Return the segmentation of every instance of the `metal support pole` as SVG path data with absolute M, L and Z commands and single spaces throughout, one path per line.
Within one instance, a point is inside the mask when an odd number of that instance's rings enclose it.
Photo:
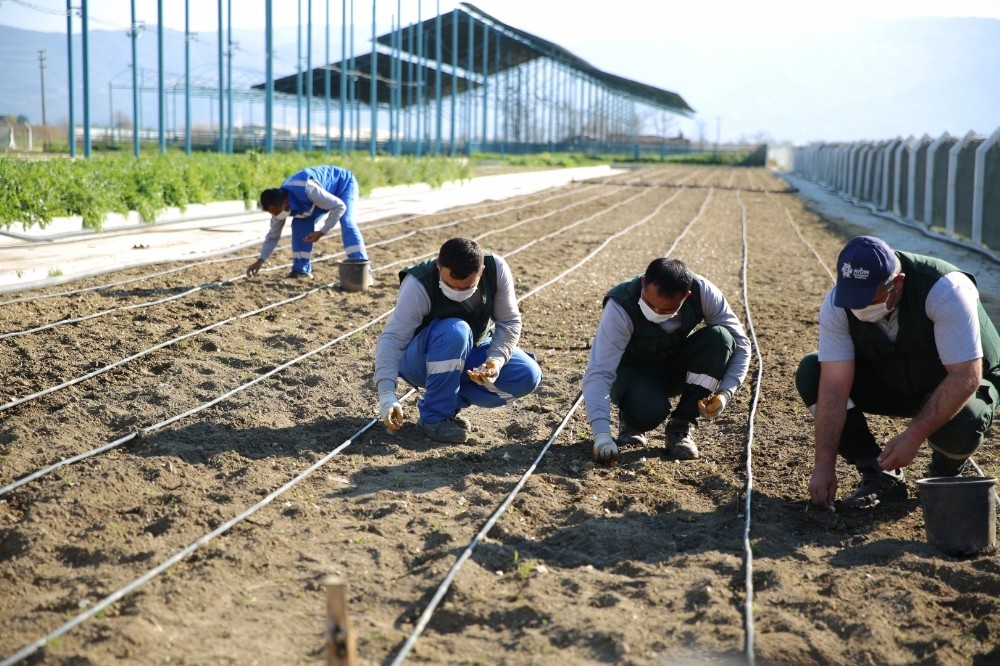
M 225 133 L 224 135 L 225 121 L 224 86 L 225 81 L 224 76 L 224 58 L 223 47 L 224 31 L 223 0 L 218 0 L 218 6 L 217 10 L 218 18 L 218 32 L 217 47 L 218 69 L 218 99 L 219 103 L 218 132 L 217 150 L 220 154 L 225 152 Z
M 265 46 L 266 50 L 265 61 L 266 72 L 265 95 L 265 152 L 269 154 L 274 153 L 274 140 L 273 136 L 274 122 L 274 110 L 273 106 L 274 96 L 273 55 L 273 0 L 265 0 Z
M 372 0 L 372 55 L 370 89 L 371 119 L 370 124 L 370 156 L 374 158 L 377 154 L 378 108 L 377 90 L 378 76 L 377 64 L 378 60 L 377 42 L 376 11 L 377 0 Z
M 346 69 L 347 55 L 347 0 L 342 0 L 341 52 L 340 91 L 339 109 L 340 107 L 340 122 L 339 151 L 342 156 L 346 151 L 346 139 L 345 135 L 346 127 L 346 117 L 347 73 Z
M 185 0 L 185 154 L 190 155 L 192 151 L 191 116 L 190 71 L 190 44 L 192 40 L 192 34 L 190 31 L 190 0 Z
M 305 147 L 307 151 L 312 151 L 312 111 L 314 95 L 314 86 L 312 64 L 312 42 L 313 28 L 312 23 L 313 17 L 312 4 L 312 0 L 307 0 L 307 15 L 306 24 L 307 28 L 306 81 L 306 132 Z
M 72 26 L 72 0 L 66 0 L 67 32 L 67 54 L 68 76 L 68 144 L 70 157 L 75 157 L 76 149 L 74 107 L 74 74 L 73 51 Z
M 89 64 L 89 33 L 88 0 L 81 0 L 82 44 L 83 101 L 84 130 L 84 156 L 88 158 L 91 156 L 91 130 L 90 107 Z
M 163 15 L 163 0 L 158 0 L 157 3 L 158 72 L 158 118 L 159 146 L 161 154 L 166 153 L 166 103 L 164 73 L 164 38 Z

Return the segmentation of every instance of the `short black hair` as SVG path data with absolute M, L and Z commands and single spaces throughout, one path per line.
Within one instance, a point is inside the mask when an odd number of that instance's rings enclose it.
M 689 293 L 695 276 L 690 269 L 680 260 L 661 257 L 652 261 L 648 266 L 644 275 L 644 285 L 655 285 L 656 289 L 660 296 L 667 297 L 672 297 Z
M 479 271 L 484 265 L 483 251 L 474 240 L 459 237 L 448 240 L 441 246 L 437 259 L 439 266 L 448 268 L 455 279 L 462 280 Z
M 287 194 L 280 188 L 270 188 L 262 191 L 260 198 L 260 202 L 261 208 L 266 210 L 270 206 L 282 206 L 287 198 Z

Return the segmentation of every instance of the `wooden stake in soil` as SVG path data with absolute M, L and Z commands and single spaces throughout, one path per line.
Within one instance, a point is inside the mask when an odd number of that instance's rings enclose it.
M 357 654 L 357 646 L 356 637 L 351 628 L 347 607 L 346 594 L 347 584 L 340 576 L 328 576 L 324 581 L 327 594 L 327 623 L 326 642 L 327 666 L 356 666 Z

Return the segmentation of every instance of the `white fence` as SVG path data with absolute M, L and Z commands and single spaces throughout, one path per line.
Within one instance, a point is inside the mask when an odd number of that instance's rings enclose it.
M 1000 248 L 1000 127 L 990 137 L 982 137 L 971 132 L 961 139 L 946 133 L 936 139 L 927 136 L 878 142 L 815 144 L 795 150 L 792 170 L 796 174 L 827 186 L 855 200 L 869 203 L 877 209 L 995 250 Z

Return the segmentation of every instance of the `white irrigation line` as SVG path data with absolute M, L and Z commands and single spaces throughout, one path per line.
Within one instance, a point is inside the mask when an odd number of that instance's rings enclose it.
M 47 299 L 62 296 L 66 296 L 105 289 L 130 283 L 137 282 L 186 270 L 190 268 L 205 265 L 243 260 L 258 256 L 254 254 L 222 259 L 218 259 L 189 263 L 182 266 L 164 271 L 95 286 L 53 293 L 22 297 L 0 302 L 0 306 L 10 305 L 23 302 Z M 83 278 L 76 276 L 71 279 L 75 281 Z M 225 254 L 233 250 L 224 250 Z M 289 246 L 282 246 L 282 250 Z M 121 266 L 114 269 L 121 270 Z
M 85 612 L 78 615 L 58 629 L 43 637 L 1 662 L 0 666 L 10 666 L 19 662 L 45 646 L 48 642 L 63 635 L 179 561 L 201 546 L 251 515 L 281 494 L 295 485 L 349 445 L 355 438 L 380 420 L 376 418 L 343 444 L 282 487 L 272 493 L 259 503 L 193 543 L 160 565 L 109 596 Z M 249 387 L 289 366 L 313 355 L 349 336 L 372 325 L 391 314 L 392 309 L 379 317 L 352 331 L 276 368 L 244 385 L 194 409 L 161 422 L 111 444 L 116 445 L 169 424 L 214 405 L 228 397 Z M 582 393 L 539 456 L 539 461 L 582 400 Z M 534 464 L 528 471 L 510 497 L 511 500 L 534 470 Z M 402 401 L 415 392 L 415 387 L 401 397 Z M 658 211 L 677 196 L 680 192 L 659 206 Z M 509 505 L 509 501 L 502 506 L 501 513 Z M 535 291 L 518 298 L 519 302 Z M 569 274 L 575 267 L 565 271 L 562 275 Z M 112 446 L 107 445 L 100 450 L 106 450 Z M 0 496 L 8 490 L 0 489 Z M 489 532 L 488 526 L 483 533 Z
M 651 213 L 637 222 L 630 225 L 606 238 L 599 246 L 589 253 L 582 259 L 567 270 L 548 281 L 534 288 L 522 296 L 519 300 L 527 297 L 541 290 L 559 280 L 566 275 L 581 266 L 606 247 L 610 242 L 619 237 L 644 224 L 657 215 L 661 210 L 684 192 L 687 188 L 681 188 L 669 198 L 665 200 Z
M 193 288 L 181 293 L 162 299 L 112 308 L 75 318 L 61 320 L 30 329 L 0 334 L 0 340 L 39 332 L 68 324 L 78 323 L 121 311 L 131 310 L 163 304 L 205 289 L 233 283 L 248 278 L 244 273 L 230 278 Z M 371 244 L 369 248 L 387 245 L 423 232 L 457 225 L 524 207 L 513 206 L 494 212 L 409 231 L 397 236 Z M 539 216 L 528 218 L 508 228 L 539 220 L 612 194 L 597 194 L 589 198 Z M 325 262 L 346 255 L 341 251 L 327 256 L 313 259 L 313 263 Z M 270 272 L 288 268 L 292 263 L 286 263 L 263 269 L 262 272 Z M 553 200 L 592 189 L 596 186 L 579 191 L 551 198 Z M 173 269 L 167 273 L 183 270 L 193 265 L 188 265 L 177 269 Z M 37 300 L 36 297 L 21 300 Z M 397 223 L 391 223 L 383 226 L 390 226 Z M 248 257 L 238 257 L 243 260 Z M 67 294 L 76 292 L 62 292 Z M 221 261 L 234 261 L 232 259 Z
M 94 456 L 116 447 L 133 439 L 143 437 L 177 421 L 197 413 L 241 392 L 285 369 L 310 357 L 349 337 L 366 329 L 390 315 L 393 310 L 390 310 L 364 324 L 312 350 L 292 359 L 245 383 L 207 402 L 201 404 L 185 412 L 176 415 L 97 448 L 82 453 L 59 461 L 47 467 L 41 469 L 0 489 L 0 496 L 62 467 Z
M 803 236 L 799 227 L 795 222 L 788 208 L 778 203 L 770 192 L 766 192 L 767 195 L 774 205 L 781 209 L 784 213 L 788 222 L 793 229 L 800 240 L 811 252 L 818 262 L 826 272 L 832 282 L 835 282 L 835 276 L 832 270 L 826 264 L 815 249 Z
M 0 412 L 87 380 L 100 375 L 133 360 L 143 357 L 155 351 L 189 338 L 214 329 L 237 320 L 244 319 L 291 302 L 302 299 L 308 295 L 329 287 L 334 283 L 328 285 L 319 286 L 285 300 L 276 302 L 250 312 L 246 312 L 214 323 L 207 326 L 163 342 L 112 363 L 94 371 L 57 385 L 0 405 Z
M 96 448 L 56 462 L 8 485 L 0 488 L 0 496 L 67 465 L 89 458 L 116 447 L 137 437 L 150 432 L 213 405 L 229 396 L 239 392 L 265 378 L 270 376 L 279 370 L 307 357 L 319 350 L 315 350 L 289 362 L 250 382 L 235 389 L 224 395 L 183 414 L 146 428 Z M 478 238 L 514 228 L 535 220 L 535 218 L 529 218 L 504 228 L 487 232 Z M 360 328 L 337 339 L 337 341 L 355 333 L 391 314 L 392 309 Z M 595 214 L 579 222 L 572 223 L 561 228 L 556 232 L 546 237 L 554 236 L 596 216 Z M 612 206 L 610 210 L 625 204 L 646 193 L 640 193 Z M 289 300 L 297 300 L 315 291 L 331 286 L 326 285 L 315 288 Z M 532 242 L 507 254 L 509 256 L 533 244 Z M 436 253 L 429 253 L 421 257 L 417 257 L 412 260 L 433 256 Z M 397 238 L 407 237 L 417 232 L 411 231 Z M 394 264 L 390 264 L 375 270 L 386 270 Z M 289 301 L 285 301 L 273 304 L 267 307 L 275 307 Z M 261 311 L 247 313 L 238 317 L 250 316 Z M 381 243 L 389 243 L 396 239 L 389 239 Z M 401 263 L 412 259 L 406 259 L 394 263 Z M 215 325 L 220 325 L 226 322 L 220 322 Z M 605 215 L 607 210 L 600 212 Z M 187 335 L 193 335 L 198 332 L 195 332 Z M 0 406 L 0 412 L 4 408 Z M 121 363 L 129 359 L 124 359 Z
M 49 642 L 62 636 L 87 620 L 95 616 L 117 601 L 188 556 L 196 550 L 227 531 L 269 504 L 275 499 L 305 479 L 350 445 L 356 439 L 374 425 L 380 422 L 380 418 L 374 418 L 352 436 L 302 472 L 268 495 L 259 502 L 195 541 L 157 566 L 105 598 L 53 631 L 0 662 L 0 666 L 13 666 L 46 646 Z M 399 400 L 404 400 L 417 390 L 412 389 Z
M 538 464 L 584 398 L 580 392 L 575 401 L 549 440 L 515 487 L 458 559 L 438 589 L 428 606 L 421 615 L 412 632 L 391 665 L 401 664 L 425 628 L 438 604 L 447 591 L 457 573 L 468 559 L 478 544 L 486 535 L 513 500 L 533 473 Z M 653 213 L 609 237 L 601 245 L 582 260 L 553 279 L 519 297 L 518 302 L 543 289 L 581 266 L 607 245 L 612 240 L 645 223 L 683 192 L 687 188 L 683 188 L 668 199 L 660 204 Z M 683 233 L 691 226 L 689 222 Z
M 166 341 L 110 364 L 97 370 L 4 404 L 0 404 L 0 412 L 87 380 L 134 360 L 193 336 L 209 331 L 221 326 L 303 298 L 308 295 L 326 288 L 332 288 L 337 282 L 332 282 L 308 290 L 296 296 L 263 307 L 254 311 L 240 314 Z M 591 198 L 542 215 L 528 218 L 500 230 L 494 230 L 480 236 L 484 237 L 490 234 L 511 229 L 538 220 L 603 197 L 608 195 L 596 195 Z M 372 245 L 386 244 L 406 238 L 426 230 L 436 229 L 457 225 L 466 220 L 460 220 L 418 230 L 414 230 L 393 238 Z M 341 252 L 331 256 L 315 260 L 316 263 L 345 254 Z M 615 207 L 623 205 L 630 199 L 619 203 Z M 594 218 L 596 214 L 578 223 Z M 547 238 L 557 234 L 550 234 Z M 602 215 L 608 211 L 602 211 Z
M 479 543 L 490 531 L 532 475 L 543 457 L 565 427 L 571 417 L 583 400 L 582 394 L 578 394 L 576 400 L 552 435 L 540 451 L 538 455 L 509 494 L 470 543 L 454 564 L 418 620 L 412 632 L 391 664 L 393 666 L 401 664 L 412 648 L 428 623 L 441 600 L 447 592 L 458 572 L 470 557 Z
M 750 311 L 747 273 L 749 246 L 747 235 L 747 221 L 746 208 L 737 189 L 736 197 L 741 209 L 741 225 L 743 254 L 741 271 L 742 275 L 744 307 L 747 329 L 756 352 L 758 365 L 748 418 L 748 428 L 746 448 L 746 461 L 745 520 L 743 543 L 746 564 L 745 569 L 745 583 L 746 597 L 744 603 L 745 645 L 746 658 L 751 666 L 755 663 L 753 600 L 754 595 L 753 578 L 753 554 L 750 539 L 751 517 L 751 501 L 753 486 L 752 451 L 756 411 L 759 402 L 763 373 L 763 362 Z

